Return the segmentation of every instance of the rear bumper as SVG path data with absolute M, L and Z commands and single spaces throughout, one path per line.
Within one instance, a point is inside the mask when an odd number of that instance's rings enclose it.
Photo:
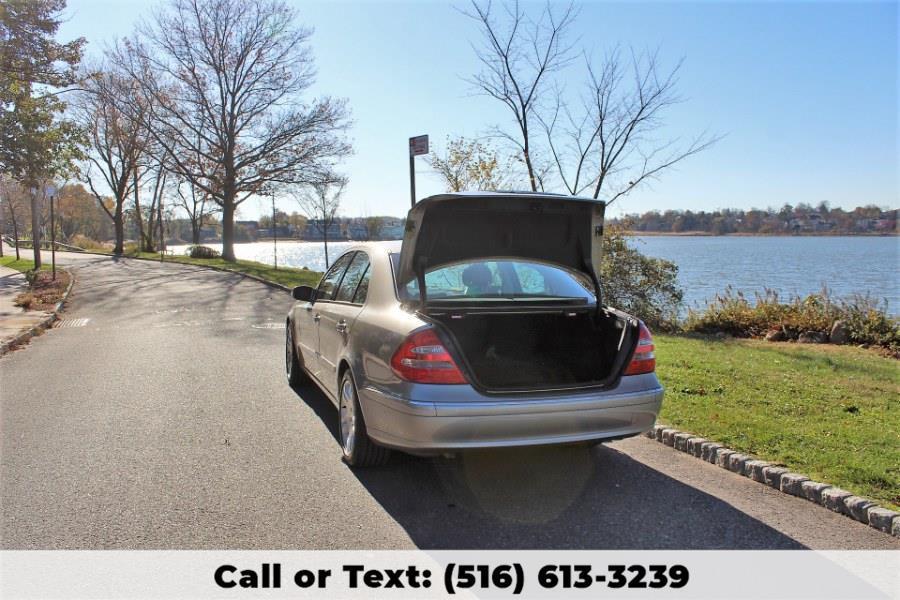
M 358 391 L 369 435 L 380 444 L 402 450 L 430 452 L 469 449 L 567 443 L 625 437 L 641 433 L 652 427 L 661 407 L 664 389 L 656 382 L 654 387 L 646 389 L 538 399 L 487 399 L 483 396 L 471 401 L 416 401 L 403 398 L 372 387 L 364 387 Z

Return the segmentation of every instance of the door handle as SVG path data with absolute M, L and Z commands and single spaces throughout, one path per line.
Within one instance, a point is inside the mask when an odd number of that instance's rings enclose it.
M 319 322 L 321 318 L 322 317 L 318 314 L 317 314 L 313 316 L 313 320 L 316 322 Z
M 336 331 L 340 333 L 346 333 L 348 327 L 347 326 L 347 322 L 344 320 L 340 320 L 336 325 Z

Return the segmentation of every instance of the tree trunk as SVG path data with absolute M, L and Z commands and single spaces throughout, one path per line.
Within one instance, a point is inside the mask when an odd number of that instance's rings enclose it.
M 137 168 L 136 166 L 133 173 L 134 183 L 134 205 L 135 209 L 134 212 L 138 228 L 138 251 L 143 250 L 143 246 L 145 245 L 145 234 L 143 218 L 139 200 L 139 193 Z
M 163 218 L 162 203 L 162 199 L 161 195 L 157 202 L 157 222 L 159 230 L 158 245 L 161 252 L 165 251 L 166 246 L 164 225 Z
M 19 241 L 19 237 L 16 217 L 13 212 L 12 217 L 15 249 L 16 255 L 16 260 L 19 261 L 20 259 Z
M 223 245 L 222 257 L 225 261 L 232 262 L 236 261 L 234 250 L 234 216 L 235 208 L 232 194 L 229 198 L 227 194 L 223 205 L 222 234 Z
M 32 227 L 32 240 L 34 259 L 34 268 L 38 270 L 41 266 L 41 250 L 40 245 L 41 241 L 40 224 L 40 204 L 37 193 L 33 193 L 31 197 Z
M 121 255 L 124 251 L 124 223 L 123 202 L 117 202 L 114 218 L 115 240 L 114 254 Z
M 326 226 L 323 231 L 324 250 L 325 258 L 325 270 L 329 269 L 328 250 L 328 236 L 327 232 L 328 230 L 328 226 Z
M 192 244 L 196 245 L 200 244 L 200 238 L 201 228 L 199 219 L 192 219 L 191 223 L 192 227 Z

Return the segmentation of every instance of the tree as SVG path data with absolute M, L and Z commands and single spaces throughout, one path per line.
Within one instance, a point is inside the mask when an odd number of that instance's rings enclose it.
M 125 225 L 124 210 L 127 201 L 136 191 L 136 186 L 142 175 L 141 161 L 149 143 L 149 135 L 142 123 L 142 116 L 135 111 L 146 112 L 146 106 L 138 95 L 138 86 L 129 74 L 108 65 L 102 65 L 94 68 L 94 75 L 85 79 L 84 89 L 73 104 L 75 117 L 87 137 L 86 165 L 81 172 L 81 178 L 88 185 L 98 204 L 113 223 L 115 234 L 114 254 L 121 254 L 124 250 Z M 112 195 L 114 202 L 112 206 L 107 205 L 107 189 Z
M 664 123 L 663 116 L 667 109 L 683 100 L 676 94 L 677 78 L 681 62 L 667 72 L 659 67 L 658 52 L 636 54 L 633 50 L 627 62 L 622 60 L 620 51 L 616 49 L 606 54 L 598 64 L 585 54 L 585 69 L 588 75 L 584 92 L 575 105 L 565 102 L 561 93 L 557 93 L 551 110 L 541 117 L 541 125 L 560 180 L 569 194 L 578 195 L 586 191 L 594 198 L 604 199 L 608 206 L 648 180 L 657 178 L 661 173 L 685 159 L 711 147 L 722 138 L 702 132 L 683 145 L 678 139 L 658 140 L 658 131 Z
M 712 146 L 721 138 L 703 132 L 684 144 L 677 139 L 657 140 L 666 109 L 681 101 L 676 92 L 680 62 L 671 70 L 663 71 L 659 64 L 658 53 L 632 53 L 626 62 L 617 48 L 598 60 L 584 52 L 585 81 L 581 95 L 571 99 L 554 77 L 573 61 L 572 48 L 567 41 L 570 26 L 577 15 L 572 6 L 560 10 L 548 3 L 537 20 L 528 18 L 517 1 L 507 5 L 504 16 L 497 17 L 490 2 L 480 4 L 474 0 L 471 15 L 478 23 L 484 43 L 475 49 L 484 68 L 471 80 L 478 89 L 506 105 L 515 116 L 516 134 L 499 133 L 519 150 L 533 190 L 561 187 L 573 195 L 587 194 L 610 204 L 683 160 Z
M 483 69 L 469 80 L 479 92 L 503 103 L 513 114 L 516 124 L 516 133 L 510 134 L 499 128 L 494 133 L 515 145 L 521 155 L 532 191 L 538 191 L 541 178 L 534 154 L 533 143 L 535 112 L 551 84 L 551 76 L 571 61 L 571 47 L 565 45 L 565 34 L 578 15 L 572 3 L 562 10 L 556 10 L 548 3 L 537 20 L 529 19 L 517 0 L 505 5 L 504 15 L 498 18 L 490 1 L 481 4 L 472 0 L 472 10 L 464 13 L 476 21 L 482 34 L 482 46 L 473 46 Z
M 600 271 L 598 275 L 602 290 L 604 303 L 621 309 L 640 318 L 652 328 L 671 330 L 677 328 L 677 319 L 684 292 L 677 284 L 678 265 L 670 261 L 646 256 L 630 245 L 625 226 L 608 224 L 605 228 L 602 244 L 602 255 Z
M 335 221 L 347 180 L 342 178 L 326 179 L 308 186 L 297 193 L 295 197 L 301 209 L 306 215 L 313 225 L 323 235 L 326 270 L 329 266 L 328 249 L 328 231 Z
M 367 216 L 362 218 L 364 241 L 375 240 L 379 239 L 384 228 L 385 220 L 383 217 L 375 216 Z
M 63 239 L 69 241 L 77 234 L 96 240 L 107 239 L 110 227 L 110 223 L 105 212 L 98 205 L 93 194 L 87 190 L 80 184 L 64 185 L 57 194 L 56 224 Z
M 429 165 L 443 178 L 449 192 L 470 190 L 496 190 L 504 188 L 511 180 L 512 170 L 510 163 L 501 159 L 497 150 L 485 143 L 460 137 L 448 138 L 444 155 L 436 152 L 428 156 Z
M 19 231 L 20 223 L 23 218 L 23 213 L 27 211 L 28 203 L 28 196 L 25 190 L 15 181 L 7 177 L 2 177 L 0 180 L 0 200 L 4 205 L 4 216 L 11 223 L 16 255 L 16 260 L 20 260 L 19 239 Z M 6 222 L 1 224 L 5 234 L 6 226 Z
M 37 268 L 41 264 L 40 241 L 40 197 L 36 190 L 48 180 L 69 171 L 78 155 L 79 136 L 77 128 L 70 122 L 56 119 L 66 105 L 51 88 L 63 88 L 75 84 L 77 67 L 86 41 L 82 38 L 63 44 L 53 40 L 60 24 L 59 15 L 65 7 L 65 0 L 6 0 L 0 7 L 0 66 L 0 171 L 18 180 L 31 192 L 34 263 Z
M 163 200 L 168 172 L 166 166 L 165 158 L 150 157 L 152 164 L 148 166 L 145 175 L 149 177 L 150 202 L 141 207 L 138 197 L 139 186 L 135 182 L 134 207 L 134 213 L 139 235 L 141 250 L 145 252 L 155 252 L 157 248 L 157 239 L 160 246 L 162 245 L 162 232 L 159 228 L 162 222 Z
M 209 216 L 215 212 L 214 206 L 211 201 L 209 195 L 192 184 L 187 179 L 183 179 L 174 185 L 176 196 L 175 203 L 187 213 L 191 228 L 192 244 L 196 245 L 200 243 L 200 233 Z
M 280 187 L 315 183 L 330 174 L 336 161 L 351 151 L 341 132 L 349 125 L 345 101 L 327 97 L 304 103 L 300 95 L 314 82 L 313 59 L 308 43 L 312 31 L 294 26 L 296 11 L 279 0 L 171 0 L 167 10 L 158 12 L 151 24 L 138 28 L 143 41 L 133 40 L 120 46 L 116 61 L 138 81 L 151 109 L 144 122 L 171 159 L 171 170 L 207 195 L 222 208 L 223 259 L 234 261 L 234 221 L 236 208 L 250 196 L 268 194 Z
M 307 217 L 294 210 L 289 217 L 288 222 L 293 229 L 294 237 L 300 238 L 306 228 L 308 220 Z

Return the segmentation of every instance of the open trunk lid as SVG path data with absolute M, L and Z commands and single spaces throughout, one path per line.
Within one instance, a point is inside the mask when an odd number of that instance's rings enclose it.
M 585 273 L 594 284 L 598 303 L 600 298 L 598 281 L 605 203 L 592 199 L 550 194 L 482 192 L 435 195 L 420 201 L 408 213 L 397 273 L 398 288 L 418 279 L 422 302 L 426 300 L 423 280 L 425 272 L 441 266 L 463 261 L 492 257 L 532 260 L 549 263 Z

